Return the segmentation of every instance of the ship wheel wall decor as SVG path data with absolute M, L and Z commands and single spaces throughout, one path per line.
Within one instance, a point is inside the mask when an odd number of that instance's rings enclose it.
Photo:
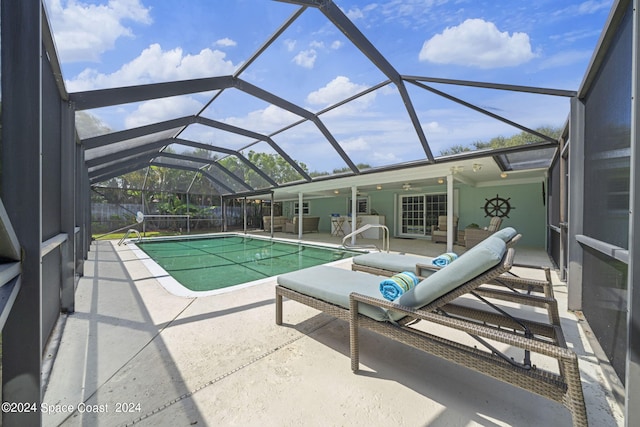
M 509 202 L 510 198 L 501 198 L 497 193 L 495 198 L 487 199 L 485 198 L 486 202 L 484 206 L 480 208 L 485 210 L 485 217 L 492 217 L 509 218 L 509 214 L 511 210 L 516 208 L 511 206 Z

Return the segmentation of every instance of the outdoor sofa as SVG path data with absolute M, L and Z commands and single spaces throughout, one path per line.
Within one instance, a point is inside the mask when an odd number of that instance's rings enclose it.
M 283 231 L 287 218 L 284 216 L 273 216 L 273 231 Z M 263 216 L 264 232 L 271 232 L 271 216 Z
M 319 224 L 320 218 L 318 217 L 304 216 L 302 222 L 302 233 L 319 232 Z M 298 233 L 298 217 L 296 216 L 291 220 L 286 222 L 284 230 L 287 233 Z
M 382 276 L 327 266 L 317 266 L 278 276 L 276 290 L 276 324 L 283 324 L 283 297 L 288 298 L 349 322 L 351 367 L 354 372 L 359 371 L 359 328 L 363 327 L 400 342 L 563 404 L 571 411 L 574 426 L 587 426 L 586 412 L 576 353 L 568 349 L 559 326 L 539 330 L 537 324 L 497 311 L 490 312 L 471 308 L 456 310 L 452 304 L 458 297 L 475 294 L 476 289 L 511 269 L 515 249 L 509 248 L 499 237 L 489 237 L 449 265 L 435 272 L 392 302 L 381 298 L 379 287 Z M 534 366 L 532 357 L 553 357 L 558 363 L 557 373 Z M 493 343 L 511 346 L 523 352 L 522 363 L 500 352 Z M 467 333 L 475 339 L 475 345 L 451 340 L 452 333 L 441 332 L 443 328 Z M 418 328 L 414 326 L 418 319 L 427 327 Z

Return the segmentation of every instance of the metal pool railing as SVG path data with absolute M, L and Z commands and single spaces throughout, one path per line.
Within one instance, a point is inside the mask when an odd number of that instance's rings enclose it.
M 129 229 L 120 240 L 118 243 L 119 246 L 128 238 L 131 233 L 135 233 L 137 237 L 137 238 L 136 242 L 140 242 L 142 238 L 140 234 L 137 230 L 133 229 Z
M 345 236 L 342 241 L 342 246 L 346 248 L 357 248 L 361 249 L 374 248 L 380 251 L 385 251 L 388 253 L 390 250 L 390 246 L 389 229 L 385 225 L 377 224 L 366 224 L 361 227 Z M 347 242 L 351 237 L 373 228 L 379 228 L 383 230 L 382 237 L 382 250 L 377 245 L 373 244 L 356 245 L 352 245 Z

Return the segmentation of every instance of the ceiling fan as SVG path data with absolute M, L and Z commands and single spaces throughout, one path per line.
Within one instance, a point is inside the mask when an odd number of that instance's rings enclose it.
M 409 190 L 417 191 L 421 190 L 421 187 L 415 187 L 410 183 L 406 183 L 402 185 L 402 189 L 405 191 L 411 191 Z

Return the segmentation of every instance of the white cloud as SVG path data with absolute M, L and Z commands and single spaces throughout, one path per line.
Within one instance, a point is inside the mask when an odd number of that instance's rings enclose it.
M 312 105 L 328 106 L 336 103 L 367 89 L 367 85 L 361 85 L 351 82 L 350 79 L 344 76 L 338 76 L 325 86 L 311 93 L 307 97 L 305 101 Z
M 315 41 L 314 39 L 309 45 L 311 48 L 324 49 L 324 42 L 320 41 Z
M 367 5 L 363 8 L 354 7 L 350 9 L 345 13 L 349 19 L 353 21 L 364 18 L 366 13 L 378 8 L 378 4 L 374 3 Z
M 542 69 L 550 69 L 559 67 L 563 67 L 575 64 L 584 61 L 588 61 L 592 54 L 592 52 L 588 50 L 574 50 L 568 51 L 560 52 L 545 59 L 541 64 L 539 68 Z
M 602 0 L 598 1 L 590 0 L 582 3 L 578 6 L 578 12 L 581 14 L 592 14 L 602 9 L 609 9 L 611 6 L 611 0 Z
M 513 66 L 525 63 L 536 56 L 531 49 L 529 37 L 526 33 L 515 32 L 511 35 L 507 32 L 500 32 L 494 23 L 485 21 L 481 19 L 468 19 L 458 26 L 446 28 L 442 33 L 436 35 L 425 42 L 419 54 L 420 61 L 428 61 L 441 64 L 451 64 L 472 66 L 480 68 L 493 68 Z
M 352 21 L 363 18 L 364 14 L 362 10 L 356 7 L 356 8 L 349 9 L 349 10 L 346 14 L 348 18 Z
M 196 113 L 203 107 L 202 103 L 190 97 L 172 97 L 168 98 L 159 99 L 142 103 L 136 110 L 125 119 L 125 124 L 126 128 L 133 128 L 174 118 L 183 116 L 192 115 Z
M 301 51 L 293 58 L 293 62 L 298 65 L 302 67 L 311 69 L 314 65 L 317 57 L 317 52 L 313 49 Z
M 364 137 L 355 137 L 357 138 L 348 139 L 340 142 L 340 144 L 345 151 L 350 155 L 356 152 L 361 151 L 367 152 L 371 150 L 371 146 Z
M 295 40 L 289 39 L 287 39 L 283 42 L 287 50 L 287 51 L 291 52 L 295 50 L 296 45 L 297 41 Z
M 286 110 L 280 108 L 274 105 L 269 105 L 266 108 L 249 112 L 245 117 L 233 117 L 225 119 L 224 122 L 240 127 L 246 128 L 261 133 L 269 133 L 288 125 L 295 121 L 300 120 L 300 117 Z
M 107 124 L 98 117 L 85 111 L 79 111 L 75 113 L 75 123 L 79 136 L 83 139 L 105 134 L 111 132 L 112 130 Z
M 227 38 L 217 40 L 214 44 L 215 46 L 228 47 L 233 47 L 237 45 L 237 41 L 236 43 L 234 40 Z
M 149 25 L 152 21 L 149 13 L 150 9 L 143 6 L 139 0 L 110 0 L 107 5 L 91 4 L 76 0 L 47 0 L 47 9 L 54 34 L 59 55 L 62 62 L 92 61 L 97 63 L 104 52 L 114 49 L 115 43 L 119 38 L 124 37 L 132 38 L 134 35 L 130 28 L 122 24 L 127 20 L 135 23 Z
M 441 133 L 444 131 L 439 122 L 437 121 L 432 121 L 428 123 L 427 123 L 422 126 L 424 130 L 428 133 Z
M 153 44 L 146 49 L 134 60 L 124 65 L 118 70 L 110 74 L 102 74 L 93 69 L 86 69 L 73 79 L 66 82 L 68 90 L 72 92 L 104 88 L 154 83 L 166 81 L 180 80 L 233 74 L 235 67 L 232 62 L 225 59 L 226 54 L 218 50 L 204 49 L 195 55 L 184 54 L 181 48 L 176 48 L 165 52 L 159 44 Z
M 337 40 L 331 43 L 331 49 L 337 50 L 338 49 L 342 47 L 343 43 L 341 41 Z

